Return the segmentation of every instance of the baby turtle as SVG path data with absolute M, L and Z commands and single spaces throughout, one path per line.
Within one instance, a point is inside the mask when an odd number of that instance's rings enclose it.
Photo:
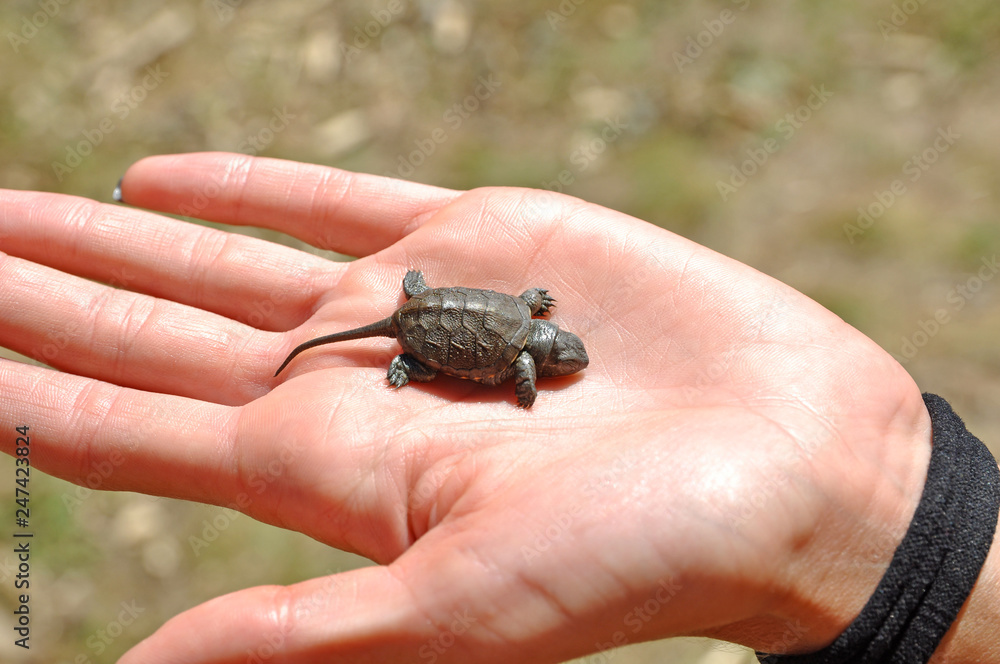
M 301 352 L 326 343 L 372 337 L 395 337 L 405 351 L 392 360 L 386 377 L 393 386 L 401 387 L 411 380 L 425 382 L 432 380 L 439 372 L 489 385 L 497 385 L 514 376 L 518 405 L 528 409 L 536 399 L 536 376 L 558 376 L 571 374 L 586 368 L 589 359 L 580 338 L 550 322 L 532 317 L 546 314 L 556 301 L 543 289 L 530 289 L 517 297 L 493 291 L 458 287 L 432 289 L 427 286 L 421 272 L 410 270 L 403 279 L 403 291 L 409 299 L 391 317 L 366 326 L 313 339 L 296 347 L 277 371 L 275 377 Z

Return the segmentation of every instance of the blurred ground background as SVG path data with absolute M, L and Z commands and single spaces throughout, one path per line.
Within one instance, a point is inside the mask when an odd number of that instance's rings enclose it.
M 748 263 L 814 297 L 897 356 L 924 389 L 945 395 L 978 434 L 1000 452 L 1000 279 L 994 279 L 1000 243 L 1000 56 L 1000 8 L 994 0 L 794 2 L 789 0 L 614 2 L 595 0 L 476 2 L 458 0 L 324 1 L 7 0 L 0 7 L 0 187 L 61 192 L 109 201 L 112 187 L 129 163 L 148 154 L 204 150 L 243 151 L 396 176 L 445 186 L 512 185 L 554 188 L 638 216 Z M 33 478 L 32 650 L 13 648 L 8 627 L 14 596 L 9 567 L 0 567 L 0 657 L 2 662 L 108 662 L 181 610 L 228 591 L 264 583 L 287 583 L 367 563 L 300 536 L 204 506 L 126 494 L 79 494 L 73 485 L 36 474 Z M 703 640 L 679 639 L 607 653 L 608 661 L 735 664 L 753 661 L 747 651 Z M 13 523 L 13 462 L 1 457 L 0 519 Z M 128 626 L 117 622 L 125 606 L 138 616 Z M 210 536 L 210 545 L 195 552 L 191 538 Z M 5 544 L 0 564 L 14 561 Z

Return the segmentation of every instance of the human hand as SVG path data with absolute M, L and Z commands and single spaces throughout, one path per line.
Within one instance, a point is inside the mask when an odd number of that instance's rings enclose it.
M 612 645 L 684 634 L 712 635 L 766 650 L 809 651 L 830 642 L 851 620 L 875 587 L 918 502 L 929 455 L 929 422 L 916 385 L 891 357 L 843 321 L 786 285 L 662 229 L 604 208 L 550 192 L 496 188 L 459 192 L 313 166 L 222 153 L 151 157 L 131 166 L 123 181 L 124 200 L 131 205 L 226 223 L 279 229 L 308 243 L 363 257 L 352 263 L 333 263 L 301 251 L 136 210 L 51 194 L 0 191 L 2 343 L 61 370 L 1 362 L 0 415 L 6 423 L 32 421 L 33 463 L 53 475 L 80 482 L 93 463 L 117 454 L 116 470 L 103 487 L 227 505 L 382 564 L 288 587 L 254 587 L 213 600 L 175 617 L 124 657 L 122 662 L 240 662 L 263 646 L 277 644 L 276 662 L 555 662 Z M 272 374 L 292 348 L 307 339 L 385 318 L 402 302 L 401 279 L 408 268 L 421 269 L 432 286 L 462 285 L 511 292 L 543 286 L 559 300 L 551 319 L 583 338 L 592 361 L 582 375 L 538 381 L 539 397 L 530 411 L 515 407 L 511 383 L 492 389 L 448 378 L 391 390 L 384 373 L 399 345 L 387 338 L 348 342 L 309 351 L 276 378 Z M 277 460 L 283 469 L 260 494 L 248 486 Z

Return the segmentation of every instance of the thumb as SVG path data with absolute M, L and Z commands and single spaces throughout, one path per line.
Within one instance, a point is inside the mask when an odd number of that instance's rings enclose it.
M 530 571 L 521 568 L 522 552 L 506 530 L 482 527 L 472 530 L 447 533 L 445 528 L 430 532 L 390 565 L 363 568 L 291 585 L 257 587 L 219 597 L 176 616 L 119 660 L 119 664 L 370 664 L 395 663 L 450 664 L 518 662 L 525 664 L 562 661 L 587 653 L 616 628 L 608 619 L 609 607 L 603 602 L 594 607 L 579 595 L 591 596 L 588 582 L 569 572 L 574 565 L 552 551 Z M 567 597 L 576 597 L 569 607 Z
M 288 586 L 260 586 L 221 596 L 177 615 L 119 659 L 119 664 L 211 664 L 260 662 L 333 663 L 399 662 L 420 661 L 419 650 L 438 634 L 438 629 L 418 609 L 408 588 L 386 565 L 349 571 Z

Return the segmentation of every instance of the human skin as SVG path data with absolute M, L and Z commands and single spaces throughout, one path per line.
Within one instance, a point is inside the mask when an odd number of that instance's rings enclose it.
M 558 662 L 617 644 L 682 635 L 714 636 L 771 652 L 808 652 L 828 644 L 854 619 L 880 579 L 919 502 L 930 454 L 930 424 L 918 388 L 903 368 L 871 340 L 787 285 L 666 230 L 576 198 L 533 190 L 493 187 L 461 192 L 315 166 L 229 154 L 209 153 L 146 158 L 130 167 L 123 180 L 124 201 L 131 206 L 283 231 L 309 244 L 362 258 L 338 264 L 298 250 L 125 207 L 47 193 L 0 191 L 0 344 L 51 364 L 52 368 L 0 361 L 0 419 L 5 427 L 31 421 L 33 466 L 79 484 L 97 462 L 114 458 L 115 470 L 101 487 L 238 507 L 251 516 L 371 558 L 379 565 L 294 584 L 251 588 L 220 597 L 174 617 L 119 661 L 146 664 L 245 662 L 248 653 L 275 646 L 272 662 Z M 407 269 L 420 269 L 434 286 L 460 285 L 514 293 L 544 287 L 559 300 L 551 319 L 584 339 L 591 365 L 577 376 L 538 380 L 539 397 L 530 411 L 515 407 L 512 384 L 491 388 L 447 377 L 394 390 L 385 383 L 385 369 L 399 347 L 390 339 L 368 339 L 310 351 L 273 377 L 284 356 L 304 340 L 385 318 L 403 301 L 401 280 Z M 935 662 L 998 661 L 998 547 L 994 547 L 976 590 L 936 656 Z M 246 489 L 277 458 L 284 468 L 261 495 Z

